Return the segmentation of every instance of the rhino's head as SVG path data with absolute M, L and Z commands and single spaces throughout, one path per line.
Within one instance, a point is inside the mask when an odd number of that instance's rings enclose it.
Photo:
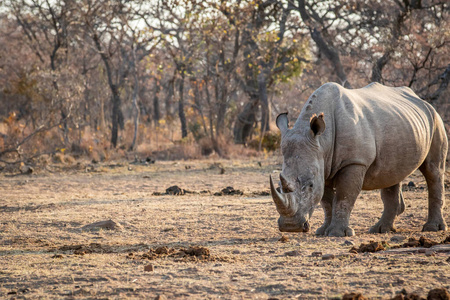
M 280 215 L 278 222 L 280 231 L 289 232 L 306 232 L 310 230 L 309 219 L 313 212 L 314 208 L 322 197 L 324 189 L 324 166 L 319 144 L 318 139 L 325 129 L 325 123 L 323 119 L 323 114 L 316 116 L 314 114 L 310 121 L 309 128 L 300 129 L 296 128 L 292 130 L 288 129 L 288 124 L 287 113 L 278 115 L 276 123 L 281 132 L 282 136 L 281 146 L 284 160 L 278 189 L 275 187 L 271 176 L 270 180 L 271 193 L 277 209 Z

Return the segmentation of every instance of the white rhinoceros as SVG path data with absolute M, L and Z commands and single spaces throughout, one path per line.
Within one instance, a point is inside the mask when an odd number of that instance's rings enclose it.
M 281 132 L 281 148 L 284 159 L 280 180 L 280 188 L 275 188 L 271 177 L 270 182 L 272 196 L 280 216 L 278 222 L 280 231 L 297 232 L 306 232 L 310 229 L 309 220 L 315 207 L 320 201 L 325 213 L 325 223 L 316 231 L 316 235 L 337 236 L 354 236 L 354 230 L 349 227 L 349 218 L 356 199 L 361 190 L 381 189 L 381 196 L 384 206 L 384 210 L 380 219 L 368 232 L 379 233 L 395 231 L 394 222 L 396 216 L 404 211 L 404 205 L 400 182 L 417 169 L 421 171 L 425 178 L 428 186 L 428 219 L 423 227 L 423 231 L 447 230 L 447 226 L 442 214 L 445 200 L 444 185 L 445 162 L 448 146 L 448 142 L 443 121 L 433 107 L 419 98 L 412 90 L 406 87 L 387 87 L 374 82 L 363 88 L 350 90 L 334 83 L 326 83 L 313 93 L 304 106 L 293 128 L 288 128 L 287 113 L 278 115 L 276 123 Z

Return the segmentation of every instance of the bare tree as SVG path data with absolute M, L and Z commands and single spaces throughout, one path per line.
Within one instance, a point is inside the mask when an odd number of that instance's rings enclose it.
M 254 127 L 259 106 L 261 106 L 261 133 L 270 130 L 270 107 L 268 101 L 268 89 L 281 78 L 288 78 L 292 76 L 299 76 L 302 70 L 302 62 L 308 61 L 303 56 L 305 52 L 302 44 L 295 42 L 298 34 L 294 27 L 289 26 L 290 17 L 293 7 L 290 2 L 286 4 L 281 1 L 257 1 L 257 9 L 253 9 L 252 3 L 238 11 L 241 15 L 233 15 L 225 8 L 221 10 L 236 26 L 240 26 L 240 43 L 242 50 L 244 71 L 242 75 L 237 74 L 237 79 L 248 96 L 249 100 L 237 117 L 234 128 L 234 138 L 236 143 L 245 143 L 251 134 Z M 248 21 L 238 23 L 234 21 L 240 18 Z M 295 68 L 288 68 L 289 64 Z M 271 29 L 275 25 L 275 29 Z
M 69 146 L 68 129 L 68 120 L 67 116 L 69 115 L 67 101 L 60 90 L 58 82 L 61 77 L 61 70 L 67 59 L 69 48 L 70 32 L 74 18 L 71 12 L 73 10 L 71 2 L 58 1 L 51 3 L 47 0 L 21 0 L 19 1 L 10 1 L 9 4 L 16 20 L 22 29 L 29 42 L 29 46 L 33 49 L 38 59 L 45 64 L 49 62 L 54 92 L 54 102 L 59 107 L 62 121 L 64 119 L 63 130 L 63 135 L 66 146 Z
M 104 1 L 88 1 L 86 9 L 79 12 L 83 16 L 84 27 L 87 33 L 91 38 L 104 64 L 109 86 L 112 94 L 111 100 L 112 104 L 112 120 L 111 143 L 113 147 L 117 147 L 119 126 L 123 128 L 124 120 L 123 112 L 121 108 L 122 102 L 120 90 L 136 64 L 151 52 L 153 48 L 148 45 L 153 40 L 152 36 L 142 38 L 137 31 L 130 23 L 132 19 L 134 11 L 132 4 L 127 4 L 120 2 L 111 2 L 106 0 Z

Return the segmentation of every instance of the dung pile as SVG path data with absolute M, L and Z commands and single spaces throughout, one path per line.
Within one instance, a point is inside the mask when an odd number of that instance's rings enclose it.
M 157 192 L 153 192 L 154 197 L 155 196 L 168 195 L 175 195 L 177 196 L 189 194 L 193 194 L 194 192 L 184 189 L 181 188 L 177 185 L 173 185 L 166 189 L 165 193 Z
M 370 241 L 368 244 L 363 243 L 357 248 L 353 246 L 350 250 L 351 253 L 356 253 L 375 252 L 382 251 L 389 247 L 389 245 L 388 243 L 384 241 L 378 242 L 374 241 Z
M 235 190 L 233 187 L 229 186 L 223 189 L 219 192 L 214 193 L 214 196 L 233 195 L 243 195 L 243 192 L 239 190 Z
M 389 300 L 446 300 L 450 300 L 450 293 L 444 288 L 437 288 L 429 291 L 427 297 L 425 298 L 417 294 L 413 293 L 408 293 L 404 288 L 392 298 Z M 343 300 L 367 300 L 368 298 L 359 293 L 351 292 L 353 293 L 348 293 L 343 295 Z
M 437 242 L 433 240 L 427 238 L 423 236 L 422 235 L 419 239 L 411 238 L 408 239 L 408 242 L 404 243 L 401 247 L 405 248 L 408 247 L 420 247 L 429 248 L 435 245 L 441 244 L 445 244 L 447 240 L 450 242 L 450 236 L 446 238 L 443 242 Z
M 427 248 L 431 248 L 432 246 L 444 244 L 450 244 L 450 236 L 447 236 L 443 241 L 439 242 L 430 239 L 422 236 L 418 239 L 414 238 L 413 237 L 409 238 L 407 242 L 401 245 L 395 245 L 391 246 L 385 241 L 377 242 L 379 241 L 371 241 L 368 243 L 363 243 L 358 247 L 352 247 L 350 250 L 351 253 L 356 253 L 375 252 L 387 250 L 388 248 L 392 249 L 401 248 L 418 247 Z
M 181 248 L 177 249 L 170 247 L 164 246 L 160 246 L 154 249 L 151 249 L 147 252 L 141 255 L 136 255 L 133 253 L 128 254 L 127 258 L 132 259 L 146 259 L 150 260 L 165 259 L 172 259 L 175 261 L 196 261 L 200 262 L 205 261 L 229 261 L 231 258 L 225 257 L 213 256 L 208 248 L 200 246 L 191 246 L 188 248 Z
M 94 253 L 115 253 L 114 249 L 110 246 L 97 243 L 91 243 L 88 245 L 79 244 L 75 245 L 65 245 L 58 248 L 58 250 L 65 252 L 69 251 L 76 255 L 82 255 Z
M 179 186 L 175 185 L 166 189 L 166 194 L 171 195 L 184 195 L 186 192 L 186 190 L 180 188 Z

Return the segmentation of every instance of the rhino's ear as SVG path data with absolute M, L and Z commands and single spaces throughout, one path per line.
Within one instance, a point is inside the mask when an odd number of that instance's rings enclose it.
M 277 126 L 280 130 L 282 135 L 284 135 L 288 130 L 288 117 L 287 119 L 288 112 L 286 112 L 278 115 L 276 119 L 276 124 Z
M 318 136 L 322 134 L 324 131 L 326 126 L 325 123 L 324 118 L 324 114 L 322 113 L 318 116 L 314 114 L 311 118 L 310 123 L 310 127 L 314 135 L 314 136 Z

